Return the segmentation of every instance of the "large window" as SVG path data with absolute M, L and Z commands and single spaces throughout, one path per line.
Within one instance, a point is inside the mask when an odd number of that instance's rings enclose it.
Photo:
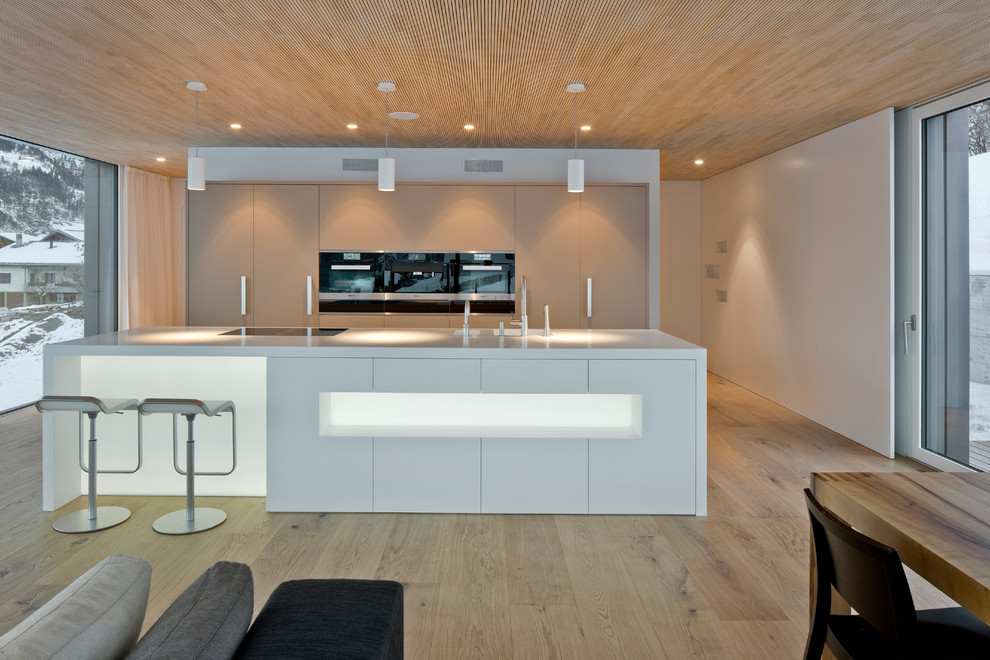
M 922 261 L 922 316 L 925 320 L 922 339 L 922 448 L 958 463 L 982 470 L 990 469 L 990 101 L 985 100 L 928 117 L 922 123 Z
M 0 412 L 30 404 L 42 395 L 42 355 L 45 344 L 82 337 L 85 328 L 106 329 L 92 316 L 102 304 L 99 293 L 105 290 L 101 269 L 94 270 L 86 260 L 99 261 L 100 219 L 111 229 L 116 211 L 116 201 L 107 206 L 109 172 L 112 176 L 115 195 L 115 168 L 96 161 L 2 137 L 0 139 L 0 306 Z M 109 263 L 104 267 L 115 269 L 115 264 Z M 86 308 L 95 303 L 93 311 Z

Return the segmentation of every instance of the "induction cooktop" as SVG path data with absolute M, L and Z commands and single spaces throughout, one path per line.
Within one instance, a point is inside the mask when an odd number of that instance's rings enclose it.
M 307 336 L 307 334 L 312 334 L 322 336 L 334 336 L 348 330 L 345 328 L 311 328 L 289 327 L 244 327 L 220 333 L 220 335 L 243 336 L 259 335 L 262 336 Z

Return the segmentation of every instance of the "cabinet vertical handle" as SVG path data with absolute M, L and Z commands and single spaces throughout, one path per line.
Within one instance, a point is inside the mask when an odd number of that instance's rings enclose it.
M 246 297 L 246 276 L 242 274 L 240 284 L 240 313 L 242 316 L 246 316 Z
M 306 314 L 311 317 L 312 314 L 312 276 L 307 276 L 306 289 Z
M 592 317 L 593 287 L 592 279 L 590 276 L 587 280 L 587 316 L 589 319 Z

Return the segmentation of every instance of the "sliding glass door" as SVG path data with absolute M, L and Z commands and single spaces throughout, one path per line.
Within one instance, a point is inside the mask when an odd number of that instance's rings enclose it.
M 44 345 L 111 330 L 116 328 L 116 166 L 0 136 L 0 413 L 34 403 L 42 394 L 42 361 Z
M 986 99 L 923 117 L 920 121 L 920 139 L 921 309 L 920 340 L 920 449 L 957 465 L 983 470 L 990 469 L 990 103 Z

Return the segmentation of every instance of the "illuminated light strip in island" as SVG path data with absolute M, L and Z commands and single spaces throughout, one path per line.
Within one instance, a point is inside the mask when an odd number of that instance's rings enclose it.
M 544 438 L 577 437 L 600 438 L 642 438 L 642 395 L 631 394 L 449 393 L 339 392 L 320 393 L 321 434 L 327 436 L 434 437 L 460 437 L 467 436 Z

